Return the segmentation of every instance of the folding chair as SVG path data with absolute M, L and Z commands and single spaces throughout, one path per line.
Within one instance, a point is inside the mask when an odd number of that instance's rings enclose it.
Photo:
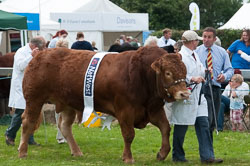
M 231 130 L 232 126 L 231 127 L 230 116 L 230 112 L 228 112 L 224 114 L 224 129 Z

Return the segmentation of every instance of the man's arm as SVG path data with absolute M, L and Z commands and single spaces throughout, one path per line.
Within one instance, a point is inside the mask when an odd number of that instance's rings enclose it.
M 225 78 L 224 81 L 221 82 L 227 81 L 230 80 L 233 75 L 234 71 L 234 69 L 233 69 L 230 61 L 229 56 L 225 50 L 224 52 L 224 58 L 225 56 L 224 63 L 223 74 Z

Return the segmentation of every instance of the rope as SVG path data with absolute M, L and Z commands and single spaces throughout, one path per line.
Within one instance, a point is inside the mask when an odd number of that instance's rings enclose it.
M 234 91 L 250 91 L 250 90 L 231 90 Z M 230 91 L 230 89 L 220 89 L 223 90 Z
M 9 79 L 12 77 L 10 76 L 6 76 L 8 77 L 0 77 L 0 80 Z

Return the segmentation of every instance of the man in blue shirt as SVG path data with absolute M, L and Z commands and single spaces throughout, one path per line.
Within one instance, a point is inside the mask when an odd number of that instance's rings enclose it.
M 203 44 L 196 49 L 196 51 L 199 56 L 200 60 L 205 67 L 206 65 L 208 54 L 208 50 L 211 49 L 212 61 L 212 75 L 213 73 L 212 86 L 213 96 L 215 108 L 216 117 L 217 117 L 220 107 L 221 95 L 221 91 L 220 87 L 222 82 L 230 80 L 232 76 L 234 71 L 231 64 L 228 53 L 227 54 L 226 50 L 221 47 L 214 44 L 216 40 L 216 31 L 213 27 L 208 27 L 203 30 Z M 203 92 L 207 100 L 208 106 L 208 116 L 210 127 L 211 137 L 213 141 L 213 131 L 215 128 L 215 119 L 213 114 L 212 105 L 211 95 L 209 90 L 208 83 L 205 83 L 203 88 Z

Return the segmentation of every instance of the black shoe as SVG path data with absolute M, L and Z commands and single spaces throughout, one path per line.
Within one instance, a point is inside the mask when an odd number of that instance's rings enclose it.
M 34 141 L 32 142 L 27 143 L 30 145 L 40 146 L 40 144 Z
M 188 162 L 188 160 L 184 159 L 174 159 L 171 161 L 176 162 Z
M 206 160 L 202 161 L 203 164 L 218 164 L 223 162 L 223 160 L 221 159 L 211 159 L 213 158 Z
M 6 142 L 7 145 L 15 146 L 14 139 L 11 138 L 6 135 L 5 134 Z

